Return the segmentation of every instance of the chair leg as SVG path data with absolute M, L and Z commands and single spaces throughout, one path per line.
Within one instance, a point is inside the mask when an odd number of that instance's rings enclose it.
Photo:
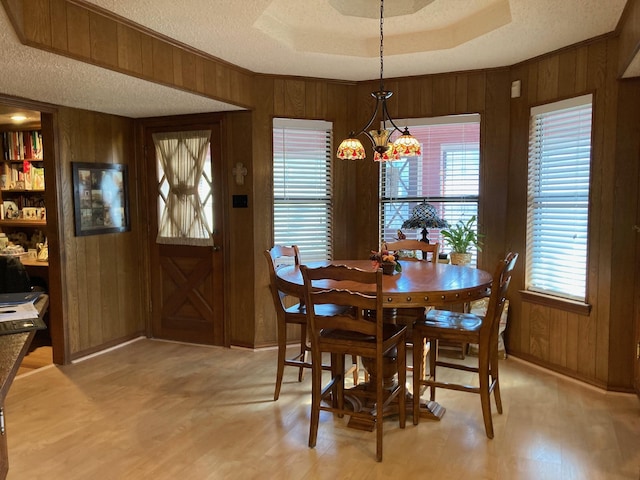
M 495 403 L 496 401 L 496 407 L 499 414 L 503 413 L 500 390 L 499 381 L 499 367 L 498 350 L 496 344 L 495 349 L 492 353 L 492 359 L 489 367 L 490 369 L 491 382 L 494 383 L 494 390 L 493 388 Z
M 427 356 L 429 351 L 428 348 L 427 344 L 427 340 L 426 338 L 422 338 L 421 342 L 422 354 L 420 368 L 420 372 L 419 372 L 421 376 L 420 379 L 422 380 L 426 379 Z
M 383 398 L 383 375 L 380 373 L 383 372 L 383 367 L 382 356 L 378 355 L 376 359 L 376 372 L 378 372 L 375 377 L 376 379 L 376 412 L 375 416 L 376 436 L 376 460 L 381 463 L 383 454 L 383 409 L 384 405 Z
M 479 359 L 479 385 L 483 418 L 487 437 L 491 439 L 494 435 L 491 410 L 490 395 L 489 362 L 488 358 L 484 357 L 481 355 Z
M 283 324 L 279 324 L 277 333 L 278 339 L 278 347 L 277 370 L 276 382 L 274 396 L 274 401 L 278 400 L 281 388 L 286 357 L 286 326 Z
M 425 365 L 421 363 L 425 355 L 424 350 L 424 340 L 418 332 L 416 328 L 414 328 L 413 337 L 413 363 L 414 367 L 413 374 L 413 424 L 418 425 L 420 416 L 419 414 L 420 396 L 420 392 L 425 369 Z
M 332 364 L 335 360 L 336 366 L 333 372 L 333 378 L 338 378 L 338 381 L 334 385 L 334 397 L 335 399 L 334 406 L 341 411 L 338 415 L 339 418 L 343 418 L 345 414 L 341 412 L 344 410 L 344 399 L 345 365 L 345 354 L 332 354 Z
M 315 447 L 317 439 L 319 420 L 321 396 L 322 387 L 321 383 L 322 379 L 322 360 L 321 355 L 317 355 L 312 352 L 312 396 L 311 407 L 310 426 L 309 439 L 308 443 L 310 448 Z
M 406 359 L 406 343 L 402 341 L 398 348 L 397 361 L 398 371 L 398 380 L 400 389 L 398 394 L 399 414 L 399 422 L 400 428 L 405 428 L 406 422 L 406 374 L 407 370 Z
M 307 332 L 306 325 L 302 324 L 300 330 L 300 353 L 299 358 L 303 363 L 306 359 L 307 347 Z M 305 368 L 301 366 L 298 373 L 298 382 L 302 382 L 304 376 L 304 372 Z
M 429 339 L 431 347 L 429 353 L 430 362 L 429 360 L 430 374 L 430 381 L 435 382 L 436 380 L 436 364 L 438 355 L 438 351 L 439 347 L 437 339 Z M 430 400 L 435 402 L 436 387 L 432 384 L 430 387 Z
M 353 383 L 354 385 L 358 385 L 359 379 L 359 359 L 357 355 L 352 355 L 352 362 L 353 368 L 352 366 L 353 373 L 352 371 L 353 377 Z
M 493 391 L 496 404 L 497 412 L 502 415 L 503 411 L 501 400 L 500 390 L 499 385 L 499 381 L 497 376 L 495 376 L 492 381 L 495 381 L 495 385 Z

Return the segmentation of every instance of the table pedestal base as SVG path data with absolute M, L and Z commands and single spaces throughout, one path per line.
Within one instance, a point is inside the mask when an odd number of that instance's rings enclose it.
M 362 358 L 363 366 L 369 374 L 369 382 L 362 383 L 345 391 L 345 402 L 350 403 L 354 412 L 370 411 L 375 413 L 375 385 L 377 373 L 375 369 L 375 364 L 370 358 Z M 393 390 L 397 384 L 395 376 L 397 372 L 396 367 L 396 350 L 394 349 L 383 356 L 383 389 L 387 391 Z M 444 416 L 446 409 L 435 401 L 425 401 L 421 399 L 419 408 L 420 418 L 438 421 Z M 375 428 L 375 419 L 373 414 L 370 418 L 362 418 L 350 417 L 347 427 L 372 432 Z M 385 417 L 398 414 L 399 402 L 395 398 L 385 409 L 383 416 Z M 407 390 L 406 397 L 406 412 L 410 417 L 413 413 L 413 395 Z M 420 389 L 419 396 L 427 390 Z
M 351 404 L 354 411 L 375 410 L 375 403 L 369 399 L 361 398 L 362 388 L 355 387 L 345 392 L 345 401 Z M 447 409 L 435 401 L 421 401 L 419 409 L 420 418 L 437 421 L 440 421 Z M 370 419 L 358 417 L 350 417 L 347 427 L 365 431 L 373 431 L 375 428 L 375 420 L 373 416 Z M 396 399 L 384 412 L 384 417 L 397 415 L 399 406 Z M 413 413 L 413 396 L 407 391 L 406 402 L 406 413 L 411 417 Z
M 444 415 L 447 409 L 435 401 L 428 401 L 428 402 L 420 404 L 420 418 L 422 418 L 439 421 Z

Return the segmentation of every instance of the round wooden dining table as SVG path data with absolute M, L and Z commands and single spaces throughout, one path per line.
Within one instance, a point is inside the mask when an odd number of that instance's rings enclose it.
M 448 304 L 459 304 L 485 297 L 489 291 L 492 279 L 491 274 L 479 269 L 455 265 L 422 261 L 405 260 L 401 261 L 402 271 L 391 275 L 383 275 L 384 308 L 402 308 L 434 306 L 444 306 Z M 294 266 L 289 266 L 278 269 L 276 273 L 280 289 L 289 294 L 300 298 L 304 297 L 304 288 L 302 276 L 299 268 Z M 336 265 L 345 265 L 367 270 L 373 270 L 373 263 L 369 260 L 334 260 L 332 261 L 310 262 L 307 266 L 312 268 L 331 264 Z
M 401 261 L 402 271 L 391 275 L 383 275 L 383 293 L 384 297 L 383 308 L 443 307 L 449 305 L 463 304 L 489 295 L 492 278 L 490 273 L 476 268 L 447 264 L 413 260 Z M 276 271 L 278 288 L 290 295 L 300 298 L 304 298 L 304 283 L 299 266 L 284 266 Z M 370 271 L 375 268 L 371 260 L 334 260 L 332 261 L 310 262 L 305 265 L 311 268 L 328 265 L 345 265 Z M 429 401 L 421 405 L 421 417 L 438 420 L 444 415 L 445 409 L 435 401 Z M 318 287 L 325 286 L 318 283 Z

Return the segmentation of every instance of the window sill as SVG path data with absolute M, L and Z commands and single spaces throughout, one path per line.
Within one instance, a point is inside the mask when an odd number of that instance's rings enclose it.
M 585 316 L 590 316 L 591 306 L 592 305 L 584 303 L 537 293 L 521 290 L 520 292 L 522 300 L 527 302 L 541 305 Z

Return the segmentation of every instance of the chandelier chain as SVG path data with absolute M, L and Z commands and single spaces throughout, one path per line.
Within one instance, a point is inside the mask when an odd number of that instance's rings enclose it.
M 384 15 L 383 17 L 384 7 L 384 0 L 381 0 L 380 7 L 380 91 L 384 91 L 383 80 L 383 43 L 384 39 L 383 30 L 383 26 L 384 20 L 383 22 Z

